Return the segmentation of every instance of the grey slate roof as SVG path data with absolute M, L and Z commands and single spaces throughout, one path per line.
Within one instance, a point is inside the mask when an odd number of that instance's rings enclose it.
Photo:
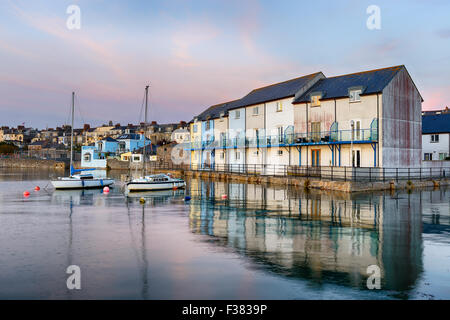
M 102 139 L 102 141 L 113 142 L 117 142 L 117 140 L 110 137 L 105 137 L 107 138 Z
M 450 113 L 441 113 L 443 114 L 430 115 L 426 115 L 422 116 L 422 133 L 424 134 L 441 133 L 450 133 Z
M 234 109 L 266 102 L 293 96 L 305 85 L 315 77 L 322 73 L 320 72 L 300 77 L 286 81 L 255 89 L 241 99 L 235 100 L 220 104 L 214 105 L 210 107 L 199 115 L 197 117 L 198 121 L 203 121 L 210 117 L 212 119 L 219 118 L 221 113 L 227 114 L 228 111 Z
M 125 134 L 118 137 L 117 140 L 126 140 L 124 139 L 138 140 L 140 139 L 140 135 L 138 134 L 133 133 L 129 134 Z
M 213 119 L 215 118 L 219 118 L 221 113 L 225 113 L 223 114 L 226 115 L 228 110 L 234 107 L 238 104 L 240 100 L 233 100 L 235 101 L 231 101 L 211 106 L 199 115 L 197 117 L 199 121 L 203 121 L 209 118 Z
M 286 81 L 267 86 L 261 88 L 255 89 L 238 101 L 240 102 L 232 108 L 236 108 L 253 105 L 284 98 L 294 96 L 301 88 L 307 84 L 322 72 L 318 72 L 316 73 L 300 77 Z
M 362 95 L 366 95 L 370 94 L 379 93 L 385 88 L 394 77 L 404 67 L 404 65 L 362 72 L 339 76 L 321 79 L 306 92 L 302 95 L 295 99 L 293 103 L 299 103 L 310 102 L 311 100 L 310 93 L 321 92 L 322 96 L 321 100 L 328 99 L 348 97 L 349 95 L 349 88 L 363 86 L 363 91 Z

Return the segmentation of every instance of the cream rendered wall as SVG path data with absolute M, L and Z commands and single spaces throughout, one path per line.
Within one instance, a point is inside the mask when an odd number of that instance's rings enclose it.
M 191 142 L 195 148 L 200 148 L 201 146 L 202 129 L 202 125 L 200 121 L 194 121 L 196 122 L 190 124 L 190 132 Z M 192 169 L 194 169 L 198 168 L 200 163 L 201 163 L 201 155 L 202 151 L 200 150 L 194 150 L 192 151 L 191 152 L 191 165 Z M 196 132 L 194 132 L 194 126 L 196 126 Z
M 256 139 L 256 133 L 255 129 L 259 129 L 259 135 L 260 139 L 263 139 L 265 135 L 265 123 L 264 119 L 265 115 L 265 106 L 266 105 L 262 104 L 255 105 L 246 107 L 246 137 L 249 139 Z M 252 165 L 259 165 L 263 164 L 265 148 L 260 148 L 252 147 L 252 144 L 250 144 L 246 151 L 246 156 L 247 164 Z M 254 110 L 257 106 L 258 110 L 258 114 L 256 115 L 253 114 Z
M 265 108 L 266 116 L 266 136 L 277 136 L 277 127 L 283 127 L 283 133 L 290 126 L 294 126 L 294 106 L 292 103 L 294 97 L 290 97 L 266 103 L 266 110 Z M 267 154 L 266 152 L 264 163 L 271 165 L 289 165 L 291 156 L 287 148 L 281 147 L 272 147 L 267 149 Z M 277 111 L 277 102 L 282 102 L 282 111 Z M 282 155 L 278 155 L 278 150 L 282 150 Z M 291 152 L 293 149 L 291 147 Z
M 351 126 L 350 122 L 352 120 L 361 122 L 361 129 L 369 129 L 374 118 L 377 118 L 377 113 L 381 112 L 381 94 L 379 98 L 379 111 L 377 112 L 377 95 L 371 95 L 367 96 L 361 96 L 361 102 L 350 102 L 348 98 L 344 98 L 321 101 L 321 105 L 316 107 L 311 107 L 311 103 L 305 104 L 299 104 L 294 107 L 295 133 L 302 133 L 311 132 L 311 122 L 321 122 L 321 131 L 328 131 L 335 120 L 338 124 L 338 130 L 348 130 L 347 135 L 350 135 Z M 311 165 L 311 150 L 319 148 L 321 156 L 320 163 L 323 166 L 332 166 L 332 153 L 330 149 L 326 144 L 321 146 L 302 146 L 301 164 L 305 166 L 308 164 Z M 370 142 L 366 144 L 354 144 L 352 149 L 361 151 L 361 167 L 373 167 L 374 163 L 374 152 Z M 341 150 L 341 166 L 350 166 L 350 145 L 342 145 Z M 340 165 L 338 159 L 339 154 L 335 150 L 336 166 Z M 296 161 L 295 164 L 298 164 L 298 152 L 295 152 Z M 364 130 L 364 135 L 368 134 L 368 130 Z M 378 138 L 380 139 L 381 135 L 379 131 Z M 306 116 L 306 109 L 309 111 Z M 308 122 L 305 121 L 308 116 Z M 361 130 L 361 138 L 363 133 Z
M 221 133 L 223 133 L 227 134 L 228 126 L 228 117 L 222 117 L 224 118 L 214 119 L 214 137 L 216 142 L 215 157 L 215 164 L 220 166 L 216 169 L 221 169 L 220 165 L 221 166 L 222 166 L 227 163 L 227 149 L 217 148 L 221 143 Z M 222 159 L 222 153 L 224 157 Z
M 237 108 L 239 109 L 230 110 L 228 117 L 228 138 L 233 139 L 237 137 L 242 139 L 238 141 L 243 142 L 242 138 L 246 137 L 245 136 L 246 108 Z M 245 157 L 246 155 L 245 144 L 242 144 L 240 147 L 227 149 L 227 162 L 232 166 L 238 170 L 243 169 L 243 165 L 245 164 Z M 237 111 L 241 112 L 239 118 L 236 118 L 236 113 Z M 236 159 L 236 154 L 239 153 L 239 159 Z

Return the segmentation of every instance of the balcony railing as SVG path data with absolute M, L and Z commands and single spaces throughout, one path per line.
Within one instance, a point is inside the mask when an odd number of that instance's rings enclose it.
M 188 149 L 215 149 L 238 148 L 244 148 L 246 147 L 253 148 L 281 146 L 294 146 L 309 145 L 324 144 L 355 143 L 370 143 L 378 141 L 378 133 L 376 129 L 361 129 L 357 130 L 342 130 L 300 133 L 268 136 L 250 137 L 241 137 L 204 141 L 195 141 L 188 144 Z

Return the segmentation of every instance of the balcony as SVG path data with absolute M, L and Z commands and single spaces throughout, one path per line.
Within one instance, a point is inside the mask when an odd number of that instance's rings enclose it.
M 349 130 L 340 130 L 316 132 L 302 133 L 286 134 L 282 136 L 248 137 L 246 138 L 242 137 L 205 141 L 198 141 L 192 142 L 186 146 L 188 150 L 215 149 L 244 148 L 263 148 L 281 146 L 323 145 L 337 144 L 364 143 L 373 143 L 378 141 L 378 133 L 376 128 L 371 129 Z

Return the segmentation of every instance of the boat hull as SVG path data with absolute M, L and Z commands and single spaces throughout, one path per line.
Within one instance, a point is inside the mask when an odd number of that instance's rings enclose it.
M 63 179 L 59 180 L 55 180 L 51 181 L 52 184 L 55 189 L 79 189 L 98 188 L 102 188 L 114 184 L 114 180 L 112 179 L 91 179 L 87 180 L 71 179 Z
M 131 182 L 127 183 L 127 187 L 129 191 L 133 192 L 138 191 L 146 191 L 163 190 L 167 190 L 175 188 L 179 189 L 185 187 L 185 182 L 183 181 L 169 181 L 167 182 Z

